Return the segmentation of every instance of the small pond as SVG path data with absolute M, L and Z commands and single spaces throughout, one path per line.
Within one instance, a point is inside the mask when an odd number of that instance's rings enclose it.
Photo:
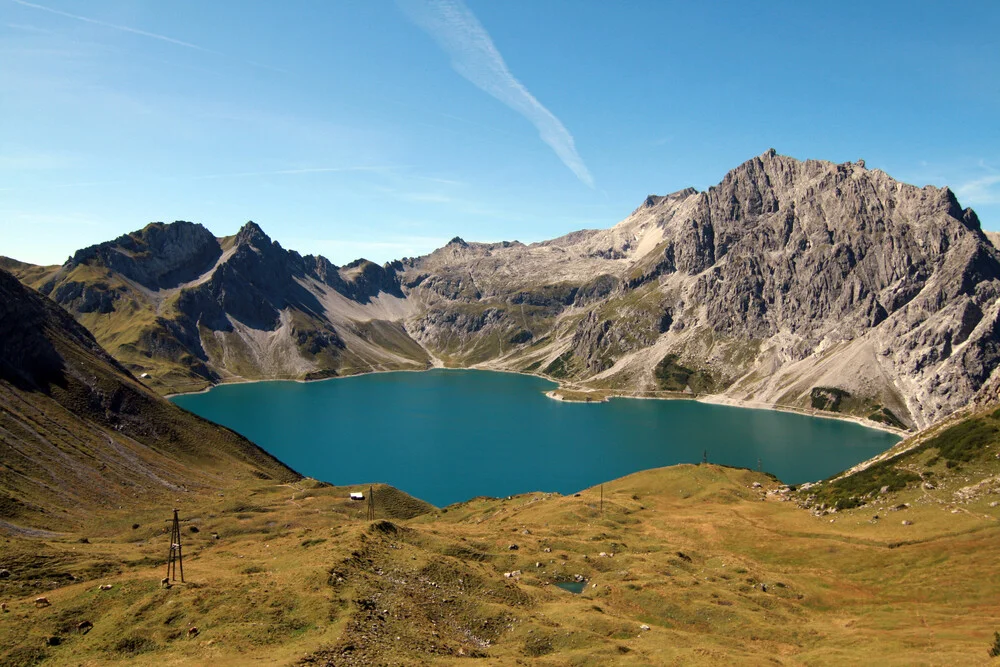
M 563 582 L 553 582 L 557 587 L 575 594 L 581 594 L 587 585 L 587 581 L 565 581 Z

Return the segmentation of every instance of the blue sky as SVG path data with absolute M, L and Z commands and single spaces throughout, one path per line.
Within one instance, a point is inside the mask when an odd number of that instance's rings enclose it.
M 1000 2 L 671 2 L 415 0 L 262 1 L 0 0 L 0 254 L 38 263 L 60 263 L 76 249 L 140 228 L 149 221 L 193 220 L 224 236 L 252 218 L 284 246 L 344 263 L 361 255 L 379 262 L 428 252 L 457 234 L 469 240 L 541 240 L 582 228 L 611 227 L 650 194 L 715 185 L 729 169 L 771 147 L 792 157 L 865 162 L 905 182 L 952 186 L 964 206 L 974 206 L 987 229 L 1000 229 Z

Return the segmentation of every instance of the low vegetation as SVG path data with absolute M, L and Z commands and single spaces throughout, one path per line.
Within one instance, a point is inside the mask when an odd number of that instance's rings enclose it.
M 914 447 L 875 463 L 853 474 L 832 478 L 808 490 L 811 502 L 821 506 L 842 509 L 862 506 L 881 496 L 897 492 L 933 478 L 944 470 L 959 470 L 963 465 L 976 464 L 981 468 L 992 466 L 1000 453 L 1000 409 L 963 420 L 924 440 Z
M 570 374 L 572 366 L 573 350 L 568 350 L 560 355 L 546 366 L 543 373 L 554 378 L 565 378 Z
M 773 477 L 745 469 L 687 465 L 642 472 L 570 495 L 531 493 L 503 499 L 477 498 L 439 510 L 390 487 L 375 485 L 376 521 L 366 521 L 368 485 L 341 488 L 307 479 L 290 483 L 251 479 L 218 495 L 181 499 L 186 582 L 160 586 L 168 540 L 162 507 L 141 505 L 105 511 L 75 530 L 36 538 L 7 535 L 0 561 L 11 573 L 0 581 L 0 598 L 8 607 L 0 627 L 0 664 L 99 664 L 122 661 L 143 665 L 210 661 L 214 664 L 442 664 L 473 656 L 500 664 L 534 661 L 578 665 L 766 663 L 777 656 L 782 662 L 815 664 L 854 663 L 905 664 L 931 654 L 941 664 L 971 664 L 985 657 L 1000 609 L 1000 587 L 984 554 L 995 547 L 995 518 L 986 516 L 982 500 L 957 516 L 938 504 L 914 505 L 903 514 L 912 524 L 872 523 L 866 510 L 840 510 L 835 523 L 801 510 Z M 580 595 L 562 591 L 555 582 L 583 581 Z M 351 491 L 362 491 L 366 500 L 350 501 Z M 35 605 L 40 594 L 51 604 Z
M 867 416 L 869 420 L 899 429 L 904 430 L 908 427 L 890 409 L 880 405 L 875 405 L 872 413 Z
M 816 489 L 810 489 L 810 493 L 817 503 L 841 510 L 860 506 L 880 494 L 892 493 L 905 489 L 908 484 L 921 482 L 920 475 L 898 467 L 902 460 L 902 455 L 873 464 L 861 471 L 832 482 L 828 481 Z
M 712 393 L 715 389 L 716 383 L 711 373 L 707 371 L 691 369 L 679 363 L 679 357 L 675 354 L 667 354 L 656 366 L 654 374 L 660 389 L 667 391 L 683 392 L 688 391 L 695 394 Z
M 814 409 L 835 412 L 840 411 L 840 405 L 843 399 L 852 395 L 848 391 L 833 387 L 815 387 L 810 391 L 811 407 Z

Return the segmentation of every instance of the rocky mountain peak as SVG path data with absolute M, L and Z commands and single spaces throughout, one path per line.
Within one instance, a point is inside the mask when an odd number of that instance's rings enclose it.
M 251 245 L 256 247 L 260 247 L 270 245 L 271 241 L 270 237 L 265 233 L 259 225 L 252 221 L 247 221 L 237 233 L 235 241 L 236 245 Z
M 688 187 L 665 195 L 649 194 L 640 206 L 632 212 L 632 216 L 644 210 L 655 208 L 658 206 L 665 206 L 674 204 L 685 200 L 688 198 L 699 194 L 699 191 L 693 187 Z
M 135 232 L 123 235 L 114 240 L 85 248 L 76 252 L 62 269 L 68 273 L 81 264 L 98 264 L 117 272 L 147 287 L 155 289 L 172 287 L 192 279 L 205 271 L 218 259 L 222 251 L 217 239 L 209 230 L 200 224 L 184 221 L 177 221 L 172 223 L 154 222 Z

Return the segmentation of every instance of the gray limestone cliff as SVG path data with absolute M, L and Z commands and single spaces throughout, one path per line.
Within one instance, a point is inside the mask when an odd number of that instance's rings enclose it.
M 407 265 L 403 286 L 429 304 L 416 327 L 421 342 L 461 364 L 491 359 L 494 365 L 542 372 L 593 387 L 694 390 L 662 380 L 675 364 L 711 379 L 712 392 L 743 401 L 813 408 L 826 388 L 845 394 L 844 410 L 891 424 L 923 425 L 968 403 L 996 369 L 1000 256 L 982 232 L 974 211 L 962 209 L 950 189 L 904 185 L 862 164 L 800 161 L 769 151 L 729 172 L 720 184 L 701 194 L 690 188 L 667 196 L 651 196 L 628 218 L 609 230 L 585 231 L 533 246 L 486 244 L 452 245 Z

